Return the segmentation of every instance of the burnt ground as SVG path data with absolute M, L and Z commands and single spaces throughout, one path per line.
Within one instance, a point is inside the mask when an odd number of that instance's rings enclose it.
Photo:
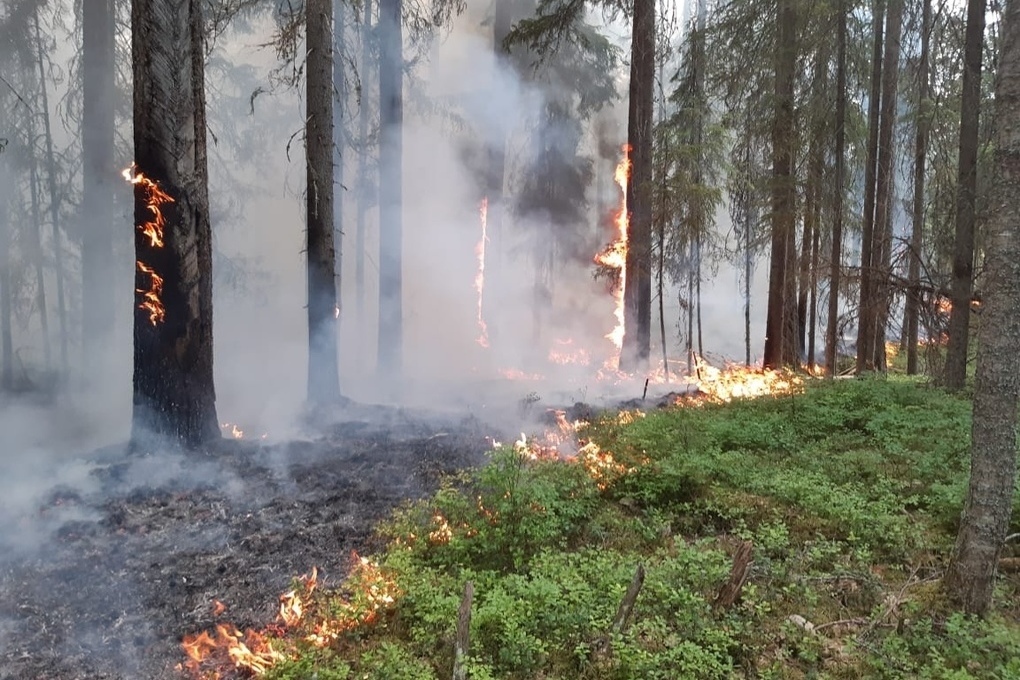
M 182 636 L 212 627 L 214 599 L 229 608 L 217 621 L 228 620 L 240 628 L 265 626 L 275 617 L 278 594 L 288 589 L 293 578 L 318 566 L 322 582 L 342 580 L 353 550 L 371 550 L 373 525 L 402 501 L 432 491 L 443 475 L 481 462 L 495 432 L 473 419 L 427 417 L 387 407 L 364 407 L 302 441 L 271 444 L 242 440 L 224 440 L 199 453 L 128 454 L 123 447 L 99 450 L 72 462 L 81 468 L 81 483 L 49 487 L 29 506 L 0 526 L 0 565 L 0 678 L 13 680 L 158 679 L 183 677 L 176 667 L 183 659 L 179 644 Z

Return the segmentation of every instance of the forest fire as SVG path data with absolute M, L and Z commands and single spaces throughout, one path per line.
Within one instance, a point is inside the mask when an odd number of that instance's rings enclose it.
M 696 380 L 698 391 L 706 400 L 728 402 L 738 398 L 748 398 L 789 393 L 803 385 L 803 379 L 789 372 L 756 367 L 750 368 L 738 365 L 730 365 L 722 369 L 710 365 L 701 356 L 695 356 Z
M 591 360 L 590 354 L 585 348 L 575 346 L 573 339 L 567 339 L 565 340 L 557 339 L 550 350 L 547 358 L 549 362 L 562 365 L 572 364 L 586 366 L 590 364 Z
M 617 238 L 609 247 L 595 256 L 594 261 L 598 264 L 608 267 L 618 272 L 618 283 L 614 290 L 616 327 L 605 337 L 611 340 L 617 349 L 621 348 L 624 335 L 624 297 L 626 285 L 626 261 L 628 238 L 629 216 L 626 195 L 626 189 L 631 170 L 630 145 L 623 145 L 624 157 L 617 166 L 614 175 L 615 181 L 623 193 L 620 209 L 615 220 Z
M 164 230 L 166 219 L 162 211 L 162 205 L 169 203 L 174 203 L 174 199 L 161 189 L 155 182 L 136 170 L 136 166 L 133 164 L 122 172 L 122 176 L 133 185 L 141 187 L 144 193 L 146 206 L 152 216 L 145 222 L 138 225 L 138 229 L 147 237 L 151 248 L 164 248 Z M 136 263 L 139 271 L 149 277 L 150 285 L 148 289 L 135 289 L 142 297 L 139 307 L 148 312 L 151 324 L 155 326 L 165 320 L 165 308 L 161 299 L 164 279 L 151 268 L 139 259 Z
M 489 348 L 489 343 L 487 327 L 483 313 L 483 305 L 485 278 L 485 264 L 487 236 L 488 204 L 488 198 L 484 197 L 481 202 L 479 210 L 481 230 L 481 235 L 475 249 L 477 261 L 477 273 L 475 279 L 475 288 L 477 295 L 477 322 L 480 334 L 476 341 L 482 348 Z

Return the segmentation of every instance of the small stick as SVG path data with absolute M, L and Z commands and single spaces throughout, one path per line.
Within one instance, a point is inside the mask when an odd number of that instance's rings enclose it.
M 643 565 L 639 564 L 632 580 L 620 603 L 611 627 L 611 632 L 603 635 L 596 642 L 593 649 L 596 658 L 610 654 L 612 638 L 625 632 L 639 593 L 642 587 L 645 576 L 645 571 Z
M 646 398 L 650 379 L 651 378 L 647 377 L 644 383 L 644 386 L 642 398 L 643 402 Z
M 752 543 L 744 540 L 738 548 L 733 559 L 733 563 L 729 579 L 719 592 L 712 607 L 718 609 L 727 608 L 734 604 L 739 597 L 748 575 L 752 552 Z
M 464 594 L 458 610 L 458 614 L 453 671 L 453 680 L 467 680 L 467 669 L 465 665 L 466 658 L 469 652 L 471 609 L 473 597 L 473 583 L 469 580 L 465 585 Z

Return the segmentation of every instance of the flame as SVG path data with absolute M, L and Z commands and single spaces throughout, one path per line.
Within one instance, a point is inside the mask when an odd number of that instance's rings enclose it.
M 951 298 L 943 296 L 937 296 L 935 303 L 936 312 L 943 315 L 948 315 L 951 313 L 953 305 Z
M 520 380 L 535 381 L 544 379 L 543 375 L 536 373 L 527 373 L 519 369 L 513 368 L 504 368 L 499 370 L 499 374 L 504 378 L 511 380 Z
M 317 568 L 313 567 L 312 572 L 299 578 L 304 591 L 304 595 L 298 593 L 298 589 L 292 589 L 280 595 L 279 618 L 286 626 L 292 627 L 298 624 L 303 617 L 305 609 L 305 598 L 311 595 L 317 585 Z
M 151 248 L 163 248 L 166 219 L 162 211 L 162 205 L 169 203 L 174 203 L 174 199 L 160 188 L 157 183 L 136 170 L 136 165 L 133 163 L 121 173 L 125 180 L 134 185 L 140 186 L 144 193 L 147 208 L 152 215 L 150 219 L 137 227 L 148 239 Z M 165 320 L 165 309 L 161 301 L 163 278 L 141 261 L 137 261 L 138 270 L 150 277 L 150 286 L 148 290 L 135 289 L 142 297 L 139 307 L 149 312 L 150 323 L 155 326 Z
M 265 674 L 274 664 L 287 658 L 284 654 L 273 649 L 266 635 L 250 629 L 242 633 L 234 626 L 227 624 L 217 624 L 214 635 L 204 631 L 196 635 L 186 635 L 182 642 L 182 647 L 188 657 L 188 661 L 181 665 L 181 669 L 190 671 L 198 677 L 209 677 L 209 674 L 201 675 L 211 662 L 218 662 L 217 657 L 225 655 L 234 668 L 247 670 L 257 675 Z M 220 677 L 215 671 L 212 677 Z
M 428 537 L 430 542 L 437 544 L 444 544 L 449 542 L 453 537 L 453 533 L 448 521 L 443 515 L 437 512 L 433 517 L 433 521 L 437 524 L 437 528 L 429 533 Z
M 242 439 L 244 436 L 244 431 L 236 424 L 226 422 L 221 424 L 221 430 L 231 435 L 235 439 Z
M 625 330 L 624 299 L 626 284 L 626 260 L 628 244 L 629 215 L 626 197 L 626 190 L 631 171 L 630 145 L 623 145 L 624 157 L 617 166 L 614 175 L 615 181 L 623 193 L 621 207 L 616 216 L 615 221 L 618 238 L 603 251 L 595 256 L 594 262 L 609 267 L 618 271 L 619 282 L 614 291 L 615 308 L 614 313 L 617 323 L 613 330 L 605 336 L 612 341 L 617 350 L 621 349 Z
M 477 272 L 475 278 L 475 288 L 477 295 L 477 322 L 480 334 L 476 342 L 483 348 L 489 348 L 487 326 L 483 314 L 483 303 L 485 279 L 485 262 L 486 244 L 488 240 L 487 231 L 488 200 L 486 196 L 481 202 L 479 210 L 481 229 L 481 236 L 475 248 L 475 252 L 477 259 Z
M 804 379 L 788 371 L 780 371 L 758 367 L 747 368 L 741 365 L 729 365 L 722 369 L 710 365 L 701 356 L 695 356 L 696 382 L 699 392 L 711 401 L 728 402 L 738 398 L 745 398 L 790 393 L 800 388 Z
M 213 617 L 218 617 L 226 611 L 227 607 L 224 603 L 214 598 L 213 602 L 212 613 Z
M 553 346 L 550 350 L 547 358 L 549 362 L 562 365 L 571 364 L 586 366 L 590 364 L 591 358 L 587 350 L 582 347 L 575 348 L 573 340 L 569 339 L 564 340 L 556 339 Z

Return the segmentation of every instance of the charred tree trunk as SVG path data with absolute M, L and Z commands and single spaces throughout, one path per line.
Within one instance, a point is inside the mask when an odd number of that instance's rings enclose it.
M 995 584 L 994 574 L 1010 522 L 1016 481 L 1016 430 L 1020 383 L 1020 306 L 1020 122 L 1020 4 L 1007 3 L 1004 10 L 999 71 L 994 102 L 996 135 L 994 161 L 996 176 L 988 222 L 987 283 L 984 310 L 978 338 L 978 352 L 972 428 L 971 477 L 956 545 L 945 579 L 946 591 L 969 613 L 981 615 L 989 609 Z
M 913 183 L 913 209 L 908 271 L 909 288 L 905 303 L 904 318 L 908 376 L 918 372 L 918 357 L 921 257 L 922 257 L 925 204 L 925 183 L 928 137 L 930 122 L 929 111 L 929 58 L 932 8 L 930 0 L 923 0 L 922 21 L 920 41 L 921 47 L 918 68 L 918 95 L 915 118 L 916 122 Z
M 950 316 L 945 371 L 945 387 L 951 390 L 961 390 L 965 384 L 969 341 L 970 304 L 973 288 L 978 154 L 979 140 L 979 120 L 983 41 L 985 25 L 986 0 L 968 0 L 962 89 L 956 226 L 953 261 L 952 305 Z
M 869 288 L 872 300 L 872 307 L 869 311 L 869 317 L 874 329 L 871 364 L 875 369 L 884 371 L 886 367 L 885 343 L 886 339 L 886 326 L 891 295 L 890 287 L 892 238 L 892 219 L 895 179 L 894 157 L 895 147 L 894 134 L 896 123 L 900 44 L 904 0 L 888 0 L 882 73 L 882 86 L 879 130 L 874 229 L 874 247 Z
M 845 167 L 845 132 L 847 93 L 846 73 L 847 65 L 847 16 L 848 10 L 844 2 L 840 2 L 838 6 L 836 85 L 835 138 L 832 204 L 832 227 L 829 280 L 829 294 L 827 314 L 825 359 L 826 373 L 833 377 L 836 372 L 839 295 L 841 280 L 841 265 L 843 246 L 843 235 Z
M 788 295 L 787 284 L 789 241 L 795 227 L 795 184 L 793 160 L 794 129 L 794 91 L 796 71 L 796 37 L 795 32 L 796 12 L 794 0 L 779 0 L 776 19 L 777 38 L 775 60 L 775 104 L 772 135 L 773 158 L 771 255 L 765 344 L 763 362 L 766 367 L 779 369 L 784 363 Z
M 379 0 L 380 69 L 379 74 L 380 102 L 380 222 L 378 368 L 381 374 L 393 378 L 398 378 L 402 372 L 403 334 L 402 321 L 402 162 L 403 114 L 402 77 L 403 68 L 401 11 L 402 0 Z
M 307 280 L 308 364 L 307 398 L 311 404 L 337 403 L 340 399 L 337 346 L 337 259 L 335 245 L 334 215 L 333 57 L 333 43 L 331 33 L 332 8 L 329 0 L 308 0 L 306 4 L 306 34 L 307 46 L 306 79 L 306 178 Z
M 650 352 L 651 294 L 652 170 L 652 147 L 654 103 L 655 51 L 655 0 L 635 0 L 633 20 L 632 51 L 629 92 L 628 140 L 631 149 L 632 169 L 626 188 L 627 202 L 630 211 L 628 245 L 625 267 L 626 286 L 624 292 L 625 329 L 620 364 L 622 370 L 639 370 L 647 365 Z
M 360 150 L 357 185 L 358 189 L 355 234 L 355 263 L 354 284 L 355 288 L 357 336 L 359 340 L 357 356 L 363 360 L 364 352 L 363 338 L 366 324 L 365 303 L 365 235 L 368 209 L 373 202 L 370 197 L 373 187 L 371 176 L 369 121 L 371 109 L 368 104 L 373 87 L 372 82 L 373 68 L 371 47 L 372 35 L 372 0 L 364 0 L 362 11 L 360 68 L 361 90 L 358 118 L 358 135 Z
M 191 0 L 183 4 L 166 0 L 132 0 L 132 47 L 134 92 L 135 204 L 136 300 L 134 318 L 134 359 L 132 440 L 136 446 L 152 443 L 151 435 L 193 448 L 219 436 L 213 378 L 212 255 L 209 215 L 204 86 L 204 54 L 201 0 Z M 164 222 L 153 216 L 152 206 L 158 207 Z M 146 234 L 146 229 L 160 233 L 160 240 Z
M 82 325 L 82 345 L 86 384 L 104 380 L 113 359 L 110 333 L 115 321 L 115 271 L 113 259 L 114 218 L 113 213 L 114 182 L 117 170 L 114 166 L 115 86 L 114 0 L 83 0 L 82 26 L 83 34 L 82 68 L 83 76 L 82 124 L 83 188 L 81 215 Z
M 872 283 L 874 275 L 876 178 L 879 139 L 880 110 L 882 87 L 882 65 L 885 0 L 875 0 L 873 15 L 873 43 L 871 85 L 869 100 L 869 132 L 864 182 L 864 207 L 861 252 L 859 308 L 856 369 L 858 373 L 874 369 L 872 359 L 874 355 L 875 319 L 876 307 Z

